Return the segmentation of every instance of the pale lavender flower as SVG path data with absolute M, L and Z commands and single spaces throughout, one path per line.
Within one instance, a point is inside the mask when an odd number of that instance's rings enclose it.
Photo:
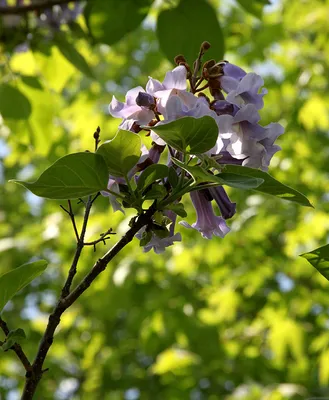
M 124 210 L 122 208 L 115 195 L 105 191 L 100 191 L 101 195 L 105 197 L 109 197 L 109 200 L 113 210 L 113 212 L 120 211 L 124 214 Z M 119 183 L 124 183 L 124 180 L 119 178 L 110 176 L 107 187 L 107 189 L 112 191 L 114 193 L 120 194 Z
M 221 87 L 227 94 L 226 101 L 240 107 L 247 104 L 254 104 L 258 110 L 264 106 L 263 97 L 267 92 L 267 91 L 264 87 L 259 94 L 259 90 L 264 84 L 263 79 L 255 73 L 250 73 L 246 74 L 242 69 L 232 64 L 228 63 L 223 67 L 223 75 L 219 78 L 220 80 Z
M 154 112 L 149 109 L 137 105 L 136 100 L 139 94 L 145 92 L 143 88 L 139 86 L 128 91 L 125 98 L 125 102 L 120 102 L 113 96 L 112 100 L 109 106 L 109 112 L 113 117 L 118 118 L 122 118 L 123 120 L 119 127 L 122 129 L 135 131 L 133 129 L 134 122 L 138 125 L 147 125 L 154 117 Z
M 211 239 L 213 235 L 223 238 L 230 230 L 223 218 L 215 215 L 213 209 L 211 202 L 207 199 L 206 194 L 202 191 L 194 191 L 190 193 L 191 199 L 195 208 L 197 215 L 197 221 L 190 226 L 186 221 L 181 221 L 180 224 L 187 228 L 192 228 L 198 230 L 204 238 Z

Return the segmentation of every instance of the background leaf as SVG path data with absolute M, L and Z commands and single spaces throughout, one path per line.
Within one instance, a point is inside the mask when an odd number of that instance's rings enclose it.
M 15 294 L 43 272 L 46 268 L 48 263 L 45 259 L 36 261 L 24 264 L 19 267 L 0 276 L 0 314 L 6 304 Z
M 0 84 L 0 112 L 4 119 L 10 119 L 15 119 L 13 120 L 25 119 L 29 117 L 31 113 L 32 109 L 29 99 L 18 89 L 8 84 Z
M 266 0 L 256 0 L 252 1 L 246 0 L 237 0 L 237 1 L 246 11 L 255 16 L 258 18 L 262 18 L 263 8 L 264 6 L 270 4 L 270 1 Z
M 44 171 L 38 179 L 33 183 L 15 180 L 12 181 L 22 185 L 38 196 L 53 199 L 73 199 L 82 197 L 96 193 L 107 188 L 108 178 L 108 174 L 106 164 L 103 158 L 97 154 L 86 152 L 82 152 L 65 156 L 56 161 L 54 164 Z
M 123 38 L 128 33 L 136 29 L 141 23 L 148 13 L 152 0 L 105 0 L 90 0 L 85 9 L 85 18 L 90 31 L 95 41 L 101 43 L 112 45 Z
M 169 61 L 173 62 L 176 55 L 183 54 L 191 66 L 197 57 L 201 44 L 205 41 L 210 42 L 211 47 L 206 53 L 204 59 L 214 59 L 218 61 L 222 59 L 224 55 L 224 39 L 222 31 L 214 9 L 206 0 L 181 0 L 177 7 L 162 11 L 159 15 L 157 25 L 157 35 L 161 49 Z
M 168 123 L 155 126 L 151 128 L 167 143 L 179 151 L 186 152 L 193 154 L 203 153 L 211 149 L 216 143 L 218 135 L 218 128 L 214 119 L 208 115 L 200 118 L 188 117 L 184 117 Z
M 310 252 L 299 255 L 309 261 L 310 264 L 314 266 L 329 282 L 329 244 L 328 244 Z
M 63 33 L 57 33 L 55 36 L 54 41 L 63 56 L 79 70 L 84 74 L 89 77 L 93 77 L 93 72 L 84 57 L 80 54 L 76 48 L 67 38 Z
M 109 173 L 115 176 L 124 177 L 137 163 L 140 157 L 141 151 L 141 140 L 138 135 L 128 131 L 119 130 L 116 136 L 111 140 L 102 144 L 97 150 L 97 154 L 100 154 L 104 159 L 107 165 Z

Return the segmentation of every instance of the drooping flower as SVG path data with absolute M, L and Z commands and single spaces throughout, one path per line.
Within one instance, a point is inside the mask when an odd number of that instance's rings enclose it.
M 230 230 L 223 218 L 215 215 L 213 209 L 211 202 L 206 196 L 205 191 L 194 191 L 190 193 L 191 199 L 197 214 L 197 221 L 191 225 L 185 221 L 181 221 L 180 224 L 187 228 L 192 228 L 198 230 L 204 238 L 211 239 L 213 235 L 223 238 Z

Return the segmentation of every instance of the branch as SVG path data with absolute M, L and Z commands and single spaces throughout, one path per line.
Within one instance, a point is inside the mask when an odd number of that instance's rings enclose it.
M 84 239 L 86 231 L 88 221 L 92 205 L 94 200 L 91 199 L 91 196 L 89 196 L 86 206 L 83 223 L 80 235 L 77 234 L 77 230 L 74 221 L 75 231 L 77 238 L 77 246 L 74 258 L 70 268 L 68 276 L 61 293 L 61 298 L 65 298 L 69 294 L 71 285 L 75 275 L 77 271 L 77 265 L 82 251 L 84 246 Z M 69 215 L 73 215 L 73 214 L 70 202 L 69 203 L 70 210 Z M 72 224 L 74 220 L 74 215 L 73 217 Z
M 18 358 L 19 358 L 27 373 L 31 371 L 32 367 L 29 361 L 22 348 L 19 344 L 15 343 L 10 349 L 14 350 Z M 10 331 L 5 321 L 0 317 L 0 326 L 3 331 L 7 337 L 9 335 Z
M 76 2 L 79 0 L 47 0 L 40 3 L 33 3 L 28 5 L 8 6 L 1 6 L 0 9 L 0 15 L 7 15 L 24 14 L 33 11 L 40 11 L 49 8 L 51 8 L 56 5 L 60 5 L 67 4 L 72 2 Z
M 32 374 L 26 377 L 26 381 L 21 400 L 32 400 L 38 384 L 43 375 L 43 363 L 52 344 L 55 331 L 60 322 L 61 316 L 85 291 L 93 282 L 101 272 L 105 270 L 110 261 L 128 244 L 132 241 L 135 235 L 143 226 L 147 225 L 152 221 L 152 217 L 156 210 L 155 202 L 148 210 L 135 219 L 131 227 L 121 239 L 101 258 L 96 262 L 91 270 L 82 280 L 72 292 L 63 298 L 63 292 L 57 304 L 49 318 L 45 332 L 41 340 L 37 354 L 32 366 Z M 76 254 L 68 276 L 72 273 L 72 266 L 77 264 L 78 258 Z M 63 289 L 73 281 L 68 277 Z M 79 257 L 82 252 L 80 250 Z M 87 207 L 90 202 L 89 200 Z

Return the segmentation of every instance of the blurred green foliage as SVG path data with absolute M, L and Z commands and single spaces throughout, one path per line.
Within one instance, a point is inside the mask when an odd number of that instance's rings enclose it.
M 49 371 L 45 373 L 36 396 L 37 400 L 64 399 L 174 399 L 277 400 L 329 396 L 329 305 L 328 282 L 305 260 L 297 255 L 328 243 L 329 219 L 328 191 L 329 131 L 329 49 L 328 0 L 273 0 L 271 5 L 261 0 L 252 10 L 246 1 L 213 0 L 208 2 L 216 12 L 225 42 L 225 59 L 264 76 L 268 90 L 262 115 L 263 124 L 278 121 L 286 127 L 286 133 L 278 140 L 283 150 L 272 159 L 270 174 L 304 193 L 316 208 L 311 209 L 263 195 L 230 189 L 230 197 L 238 204 L 238 212 L 230 223 L 233 231 L 224 239 L 203 240 L 197 232 L 180 228 L 184 240 L 161 255 L 144 254 L 136 243 L 131 243 L 63 317 L 45 366 Z M 121 100 L 128 88 L 146 84 L 148 75 L 161 80 L 172 64 L 165 56 L 171 43 L 166 42 L 165 13 L 173 12 L 179 1 L 157 1 L 148 10 L 149 1 L 138 1 L 139 18 L 125 21 L 119 10 L 112 9 L 122 33 L 114 39 L 104 39 L 110 27 L 89 17 L 89 29 L 82 15 L 74 24 L 62 26 L 60 34 L 44 35 L 36 29 L 27 51 L 13 51 L 25 37 L 18 28 L 15 35 L 7 36 L 2 17 L 0 57 L 0 149 L 1 165 L 0 230 L 1 274 L 37 257 L 50 261 L 46 272 L 21 291 L 5 308 L 3 316 L 11 329 L 23 328 L 27 337 L 23 345 L 30 359 L 34 357 L 50 311 L 55 303 L 75 249 L 74 235 L 68 216 L 59 208 L 60 202 L 39 200 L 19 185 L 8 183 L 9 179 L 32 180 L 58 158 L 70 152 L 93 150 L 93 133 L 99 124 L 103 142 L 115 135 L 119 121 L 108 116 L 107 107 L 113 93 Z M 107 198 L 99 198 L 92 212 L 87 240 L 92 240 L 111 227 L 118 233 L 112 242 L 126 230 L 130 216 L 111 212 Z M 24 380 L 24 370 L 11 350 L 0 354 L 0 399 L 18 399 Z M 85 249 L 78 270 L 79 280 L 109 246 Z M 191 28 L 181 25 L 177 39 L 190 52 L 188 37 L 183 34 Z M 195 8 L 200 21 L 193 25 L 203 41 L 202 30 L 205 22 Z M 190 223 L 195 219 L 190 201 L 185 201 Z M 74 203 L 77 221 L 81 225 L 82 206 Z M 175 27 L 167 23 L 168 39 Z M 87 7 L 100 9 L 96 0 Z M 157 29 L 157 18 L 163 25 Z

